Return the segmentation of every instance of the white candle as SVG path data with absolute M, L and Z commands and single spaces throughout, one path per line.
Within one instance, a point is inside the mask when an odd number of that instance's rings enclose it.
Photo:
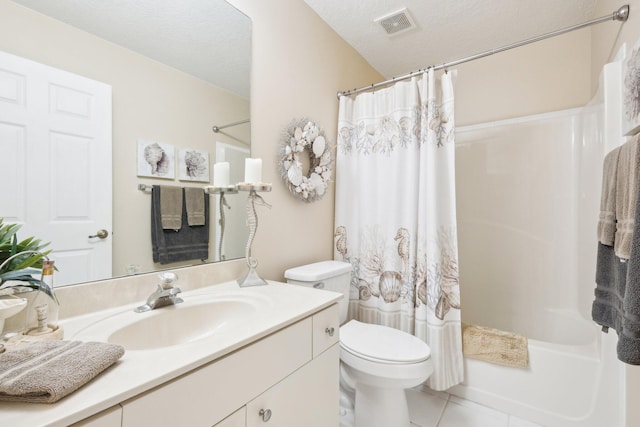
M 257 184 L 261 182 L 262 178 L 262 159 L 245 158 L 245 177 L 244 181 L 249 184 Z
M 218 162 L 214 164 L 214 179 L 213 183 L 214 187 L 229 187 L 230 171 L 230 166 L 229 162 Z

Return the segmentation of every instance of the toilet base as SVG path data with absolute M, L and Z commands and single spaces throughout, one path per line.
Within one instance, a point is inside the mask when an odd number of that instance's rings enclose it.
M 355 427 L 355 414 L 354 412 L 355 394 L 353 389 L 343 384 L 342 375 L 340 381 L 339 418 L 340 420 L 339 427 Z
M 355 400 L 355 427 L 410 427 L 410 423 L 408 405 L 405 390 L 402 388 L 388 388 L 372 387 L 362 384 L 356 385 Z

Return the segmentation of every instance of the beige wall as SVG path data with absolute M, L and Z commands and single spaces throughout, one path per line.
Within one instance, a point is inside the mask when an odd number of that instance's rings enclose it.
M 265 278 L 282 279 L 284 270 L 295 265 L 332 258 L 334 194 L 333 183 L 323 200 L 307 204 L 293 197 L 280 181 L 276 166 L 276 157 L 282 130 L 294 119 L 308 117 L 317 121 L 332 144 L 336 141 L 337 113 L 336 91 L 380 81 L 382 77 L 300 0 L 230 0 L 253 20 L 252 106 L 252 156 L 263 158 L 263 180 L 273 183 L 273 191 L 263 196 L 274 208 L 259 208 L 259 229 L 254 245 L 254 254 L 260 262 L 259 271 Z M 137 190 L 135 172 L 135 142 L 138 137 L 181 145 L 187 140 L 195 149 L 206 143 L 213 155 L 213 141 L 222 139 L 211 134 L 212 124 L 232 122 L 245 115 L 223 107 L 219 97 L 229 96 L 183 74 L 18 6 L 6 0 L 0 0 L 0 49 L 114 85 L 114 192 L 124 192 L 125 198 L 114 203 L 114 231 L 127 237 L 127 244 L 114 249 L 114 272 L 121 274 L 128 263 L 141 264 L 144 271 L 150 257 L 148 214 L 150 198 Z M 190 101 L 173 110 L 171 101 L 184 99 L 187 93 Z M 158 79 L 167 91 L 159 94 L 150 85 Z M 142 105 L 136 99 L 138 94 L 148 97 Z M 116 65 L 123 60 L 127 62 L 127 68 Z M 246 108 L 246 104 L 235 100 L 239 108 Z M 144 245 L 130 245 L 136 241 L 144 241 Z M 246 133 L 239 140 L 249 139 Z M 234 100 L 224 99 L 225 105 Z M 142 209 L 144 214 L 133 214 Z
M 590 99 L 589 85 L 590 81 L 590 36 L 589 29 L 577 31 L 503 52 L 458 66 L 458 76 L 455 83 L 456 107 L 456 124 L 460 126 L 547 112 L 582 106 Z
M 615 0 L 598 0 L 594 14 L 594 17 L 604 16 L 610 14 L 624 4 L 630 5 L 630 12 L 629 19 L 624 23 L 604 23 L 592 27 L 591 48 L 591 89 L 593 94 L 597 89 L 598 81 L 601 69 L 605 64 L 614 60 L 621 46 L 625 43 L 628 53 L 640 39 L 640 0 L 629 0 L 625 1 Z
M 252 155 L 264 159 L 264 178 L 274 184 L 272 192 L 264 196 L 273 205 L 272 209 L 259 208 L 259 229 L 254 245 L 254 253 L 260 263 L 259 272 L 267 278 L 281 279 L 285 269 L 304 263 L 332 258 L 333 253 L 333 231 L 334 187 L 318 202 L 306 204 L 291 196 L 280 182 L 276 167 L 276 155 L 282 130 L 291 119 L 309 116 L 317 121 L 335 144 L 338 105 L 335 95 L 337 91 L 360 86 L 383 80 L 355 51 L 341 39 L 300 0 L 228 0 L 252 18 L 254 58 L 252 84 Z M 460 66 L 456 84 L 456 122 L 461 125 L 558 110 L 584 105 L 589 100 L 589 31 L 575 33 L 500 54 Z
M 284 270 L 292 266 L 332 258 L 334 194 L 333 184 L 323 200 L 308 205 L 293 197 L 279 180 L 276 164 L 276 156 L 282 131 L 292 119 L 310 117 L 319 123 L 332 143 L 336 141 L 337 107 L 335 92 L 383 80 L 381 76 L 300 0 L 229 0 L 253 20 L 252 104 L 252 156 L 264 158 L 263 177 L 274 184 L 272 193 L 265 194 L 265 199 L 273 205 L 273 209 L 259 208 L 259 228 L 254 245 L 254 254 L 260 262 L 259 271 L 266 278 L 281 279 Z M 456 82 L 457 126 L 584 105 L 590 99 L 591 65 L 590 31 L 583 30 L 458 66 L 459 73 Z M 34 50 L 34 45 L 43 43 L 50 48 L 39 52 L 37 59 L 106 82 L 122 74 L 124 70 L 115 70 L 111 62 L 76 40 L 72 33 L 64 33 L 50 39 L 24 41 L 17 53 Z M 17 51 L 13 44 L 8 41 L 25 24 L 0 18 L 3 24 L 0 30 L 0 49 Z M 210 126 L 217 116 L 220 122 L 234 121 L 220 116 L 221 110 L 207 113 L 207 127 L 189 139 L 211 138 Z M 150 138 L 159 137 L 151 131 L 176 120 L 174 116 L 161 120 L 146 120 L 144 136 Z M 134 170 L 133 157 L 120 159 L 115 156 L 119 169 L 128 175 Z M 143 200 L 134 186 L 127 186 L 131 204 Z M 73 44 L 73 51 L 53 53 L 55 43 Z M 113 139 L 133 142 L 142 132 L 129 132 Z M 141 112 L 137 109 L 126 117 L 133 117 L 133 127 Z M 0 0 L 3 12 L 7 10 L 9 2 Z M 199 109 L 189 107 L 181 112 L 195 112 Z M 61 55 L 68 63 L 59 63 Z M 170 74 L 180 74 L 172 70 L 165 70 Z M 125 118 L 114 119 L 114 125 Z M 133 55 L 125 50 L 121 55 Z M 114 207 L 120 211 L 126 205 Z
M 242 126 L 224 131 L 234 137 L 213 133 L 211 129 L 214 124 L 223 124 L 249 118 L 249 101 L 241 98 L 174 69 L 5 0 L 0 0 L 0 49 L 42 63 L 109 84 L 113 87 L 113 191 L 114 195 L 113 214 L 113 271 L 116 276 L 124 275 L 128 264 L 137 264 L 142 272 L 154 269 L 151 253 L 150 228 L 150 194 L 137 191 L 137 184 L 205 185 L 136 177 L 136 142 L 138 138 L 172 144 L 177 148 L 192 148 L 209 151 L 211 165 L 215 159 L 215 141 L 244 145 L 249 141 L 249 126 Z M 214 256 L 215 237 L 212 232 L 210 256 Z
M 319 124 L 332 144 L 336 143 L 337 115 L 337 91 L 365 85 L 383 79 L 345 42 L 340 38 L 302 0 L 228 0 L 251 17 L 253 24 L 252 103 L 252 156 L 263 158 L 263 180 L 273 183 L 273 191 L 263 196 L 273 206 L 271 210 L 259 206 L 259 227 L 252 251 L 259 262 L 258 272 L 265 278 L 282 279 L 284 270 L 305 263 L 331 259 L 333 254 L 334 184 L 322 200 L 307 204 L 292 196 L 280 180 L 276 165 L 277 153 L 283 129 L 294 119 L 309 117 Z

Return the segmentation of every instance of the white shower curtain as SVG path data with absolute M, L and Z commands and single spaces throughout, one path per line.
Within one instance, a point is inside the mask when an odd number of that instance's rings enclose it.
M 350 300 L 350 317 L 366 322 L 391 326 L 418 336 L 430 346 L 435 370 L 428 383 L 432 389 L 443 390 L 463 381 L 463 370 L 455 204 L 454 143 L 454 101 L 451 71 L 437 80 L 432 69 L 422 75 L 378 91 L 340 99 L 336 169 L 335 259 L 350 262 L 354 268 Z

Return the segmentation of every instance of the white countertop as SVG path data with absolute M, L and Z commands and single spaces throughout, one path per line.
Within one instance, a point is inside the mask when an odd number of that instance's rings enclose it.
M 53 404 L 41 404 L 0 402 L 0 425 L 15 427 L 56 426 L 67 426 L 106 409 L 201 366 L 268 335 L 333 304 L 341 298 L 341 294 L 269 281 L 269 286 L 239 288 L 235 281 L 211 286 L 180 294 L 186 307 L 190 302 L 205 299 L 210 300 L 232 296 L 236 298 L 246 296 L 247 300 L 258 301 L 264 305 L 257 316 L 249 316 L 241 321 L 241 326 L 205 336 L 184 344 L 147 350 L 127 350 L 124 356 L 114 365 L 77 391 Z M 105 341 L 110 333 L 111 319 L 134 318 L 127 313 L 139 316 L 164 310 L 172 310 L 171 306 L 144 313 L 133 313 L 133 309 L 144 302 L 138 303 L 67 319 L 60 323 L 65 329 L 65 340 L 96 341 Z

